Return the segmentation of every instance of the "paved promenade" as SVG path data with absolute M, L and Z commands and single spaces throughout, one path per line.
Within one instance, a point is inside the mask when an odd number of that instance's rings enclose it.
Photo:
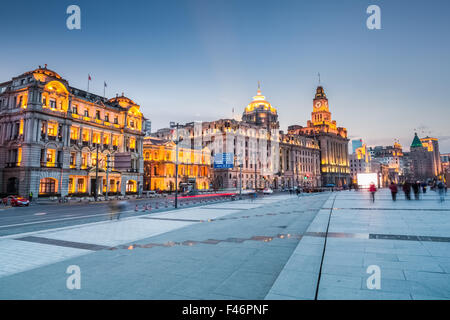
M 79 225 L 0 237 L 0 299 L 341 299 L 450 299 L 450 197 L 439 204 L 437 194 L 430 191 L 419 200 L 406 201 L 400 192 L 397 203 L 392 201 L 386 189 L 377 192 L 375 204 L 370 201 L 368 192 L 350 191 L 299 196 L 284 194 L 259 198 L 255 201 L 245 200 L 211 204 L 190 208 L 127 217 L 118 221 L 103 221 Z M 81 289 L 69 290 L 66 285 L 68 266 L 79 266 L 81 273 Z M 380 289 L 370 289 L 367 283 L 369 266 L 379 268 Z
M 360 192 L 350 191 L 337 193 L 331 196 L 310 226 L 265 299 L 356 299 L 450 299 L 450 200 L 448 195 L 444 203 L 439 203 L 437 193 L 429 191 L 418 200 L 407 201 L 401 192 L 396 203 L 392 201 L 388 189 L 377 192 L 375 204 L 370 201 L 368 192 Z M 373 272 L 367 273 L 368 266 L 378 266 L 381 272 L 380 289 L 368 289 L 367 281 Z
M 106 221 L 28 234 L 11 236 L 0 239 L 0 298 L 7 299 L 263 299 L 268 292 L 297 245 L 299 240 L 328 198 L 330 194 L 322 194 L 300 197 L 285 194 L 261 198 L 254 201 L 247 200 L 219 203 L 197 207 L 127 218 L 119 221 Z M 69 276 L 66 272 L 69 265 L 79 266 L 81 271 L 81 290 L 68 290 L 65 282 Z

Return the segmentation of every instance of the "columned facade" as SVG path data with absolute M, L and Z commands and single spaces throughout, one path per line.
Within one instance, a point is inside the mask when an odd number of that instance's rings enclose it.
M 0 193 L 27 196 L 32 192 L 34 197 L 78 195 L 92 195 L 97 187 L 99 195 L 105 193 L 108 184 L 109 192 L 121 194 L 138 192 L 142 185 L 143 166 L 142 151 L 143 138 L 142 127 L 142 115 L 138 106 L 132 100 L 122 96 L 107 100 L 102 97 L 72 87 L 54 71 L 41 67 L 0 84 L 0 171 L 3 182 Z M 120 154 L 131 161 L 127 164 L 116 164 L 115 159 Z M 106 180 L 107 158 L 110 162 L 109 184 Z M 98 160 L 98 177 L 96 181 L 97 158 Z

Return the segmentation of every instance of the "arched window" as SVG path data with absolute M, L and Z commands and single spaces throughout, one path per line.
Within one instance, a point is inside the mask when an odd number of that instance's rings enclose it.
M 39 193 L 40 194 L 52 194 L 57 192 L 57 180 L 52 178 L 45 178 L 40 180 Z

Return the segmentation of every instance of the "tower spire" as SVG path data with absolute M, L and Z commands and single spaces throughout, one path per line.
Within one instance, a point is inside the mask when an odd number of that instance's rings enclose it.
M 258 79 L 258 86 L 257 95 L 261 95 L 260 81 Z

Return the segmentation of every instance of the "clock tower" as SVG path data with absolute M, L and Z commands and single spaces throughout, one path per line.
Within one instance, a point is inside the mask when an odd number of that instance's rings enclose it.
M 313 101 L 313 111 L 311 115 L 312 124 L 315 125 L 323 124 L 331 122 L 331 114 L 329 110 L 328 101 L 328 100 L 325 94 L 323 87 L 319 86 L 318 88 L 317 86 L 315 97 Z

